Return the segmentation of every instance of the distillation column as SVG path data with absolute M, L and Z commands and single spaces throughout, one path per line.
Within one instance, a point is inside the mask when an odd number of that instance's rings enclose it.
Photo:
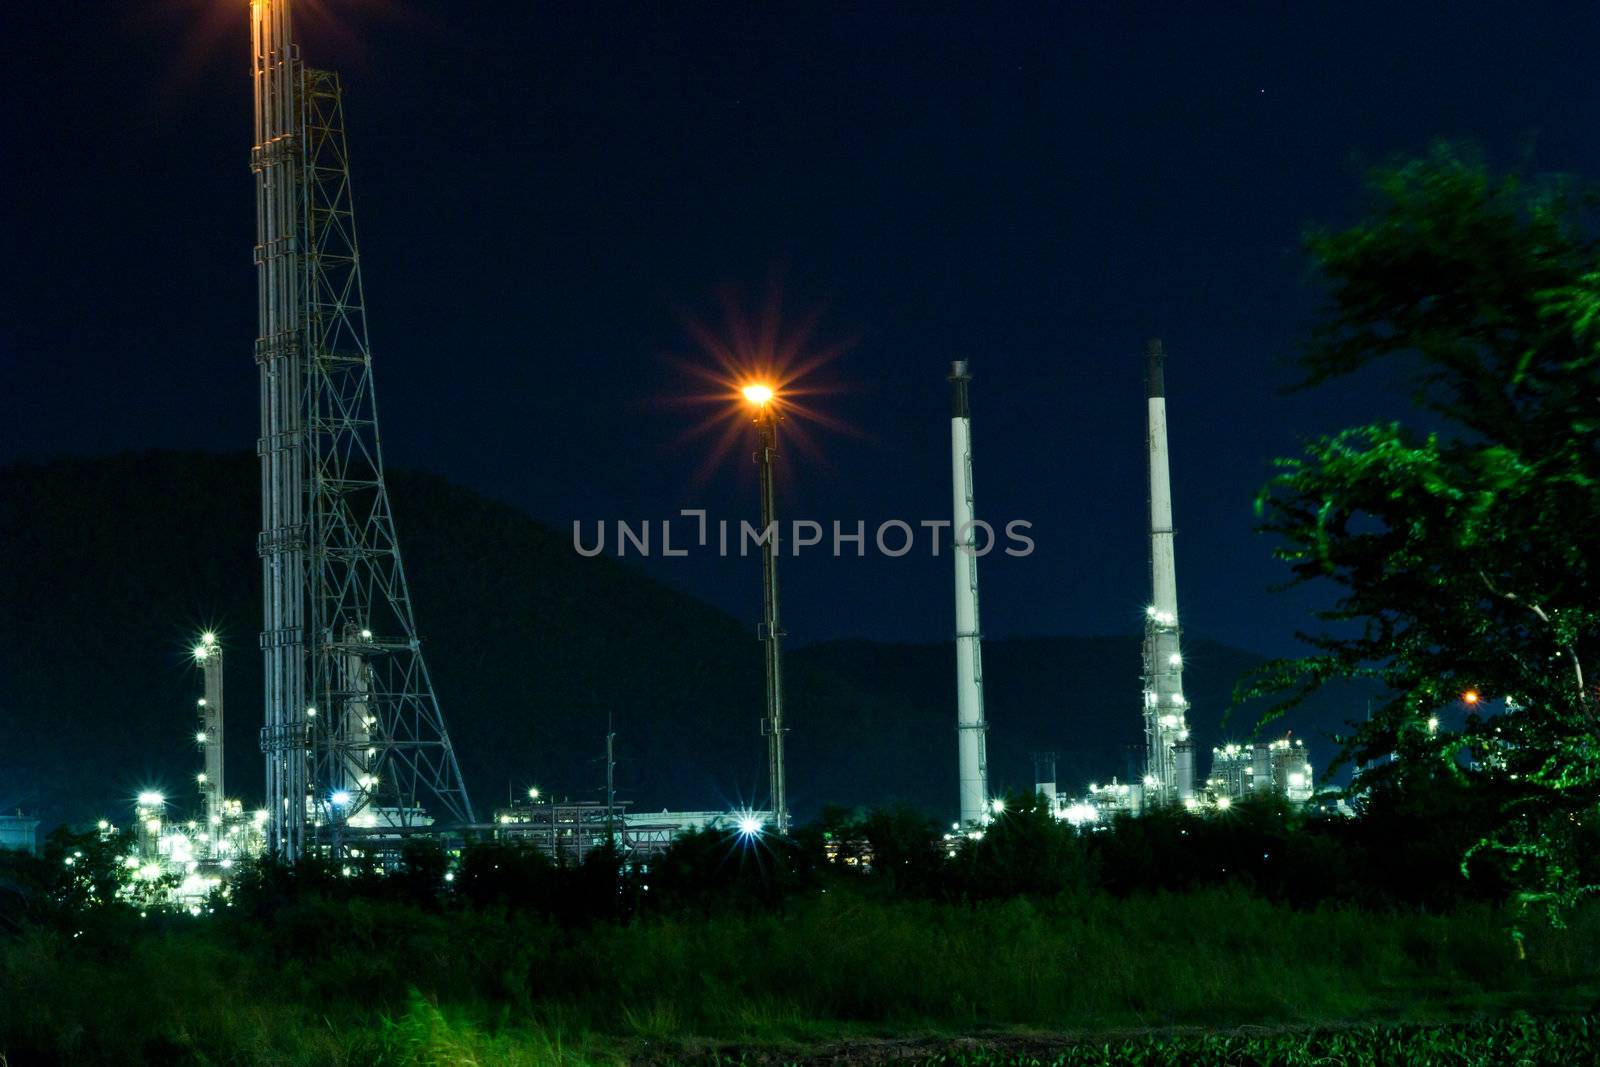
M 966 360 L 952 362 L 949 380 L 952 384 L 952 418 L 953 532 L 959 800 L 959 816 L 962 826 L 980 825 L 988 813 L 985 713 L 984 709 L 971 448 L 970 413 L 968 391 L 970 376 Z
M 1182 664 L 1175 575 L 1174 541 L 1164 386 L 1164 351 L 1161 341 L 1150 339 L 1146 350 L 1150 520 L 1151 600 L 1147 608 L 1144 644 L 1144 715 L 1147 745 L 1145 788 L 1147 802 L 1158 804 L 1187 803 L 1194 797 L 1193 750 L 1186 718 L 1187 702 L 1182 690 Z
M 297 860 L 303 849 L 307 790 L 306 597 L 305 446 L 303 420 L 306 378 L 301 349 L 304 304 L 302 259 L 303 207 L 299 177 L 301 162 L 300 65 L 292 42 L 289 0 L 251 0 L 255 143 L 250 162 L 256 177 L 258 310 L 259 330 L 255 355 L 260 377 L 260 439 L 262 527 L 258 549 L 262 560 L 264 601 L 261 643 L 263 652 L 265 724 L 262 732 L 271 851 L 284 860 Z
M 213 633 L 203 634 L 193 653 L 203 672 L 204 696 L 198 701 L 199 727 L 196 740 L 203 746 L 204 762 L 200 780 L 207 834 L 215 835 L 224 815 L 225 790 L 224 769 L 224 725 L 223 652 Z

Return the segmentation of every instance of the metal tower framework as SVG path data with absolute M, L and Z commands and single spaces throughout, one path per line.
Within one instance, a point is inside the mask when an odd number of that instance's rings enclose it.
M 333 73 L 305 69 L 292 42 L 289 0 L 251 0 L 256 142 L 252 156 L 258 207 L 258 272 L 261 333 L 255 348 L 261 377 L 262 556 L 264 596 L 262 639 L 266 683 L 263 740 L 273 853 L 291 862 L 310 850 L 347 850 L 365 838 L 392 836 L 442 820 L 471 823 L 471 808 L 421 649 L 385 483 L 353 205 L 340 79 Z

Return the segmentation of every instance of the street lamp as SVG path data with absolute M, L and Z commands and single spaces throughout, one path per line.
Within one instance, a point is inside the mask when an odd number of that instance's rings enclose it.
M 787 833 L 789 822 L 786 795 L 782 702 L 779 595 L 776 567 L 777 549 L 777 525 L 773 479 L 773 461 L 777 454 L 776 429 L 780 417 L 774 409 L 775 390 L 767 383 L 753 382 L 740 389 L 744 398 L 755 409 L 754 420 L 757 431 L 757 451 L 754 458 L 759 467 L 763 576 L 763 621 L 757 633 L 764 646 L 766 697 L 762 730 L 768 742 L 770 800 L 774 827 L 779 834 Z

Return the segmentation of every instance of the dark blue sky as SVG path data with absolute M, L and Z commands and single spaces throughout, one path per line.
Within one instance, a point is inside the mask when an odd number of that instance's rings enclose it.
M 813 433 L 822 455 L 786 454 L 784 510 L 824 521 L 948 516 L 947 361 L 971 359 L 979 514 L 1033 521 L 1037 554 L 984 566 L 984 620 L 989 634 L 1125 632 L 1137 627 L 1146 589 L 1141 352 L 1147 334 L 1167 340 L 1181 599 L 1189 628 L 1253 650 L 1285 651 L 1311 600 L 1265 592 L 1280 575 L 1251 526 L 1250 502 L 1272 459 L 1306 435 L 1404 409 L 1398 392 L 1372 380 L 1290 397 L 1278 395 L 1317 299 L 1298 240 L 1308 222 L 1353 220 L 1363 166 L 1443 137 L 1476 140 L 1496 163 L 1600 175 L 1593 57 L 1600 52 L 1600 9 L 1593 4 L 963 5 L 479 4 L 302 2 L 301 41 L 308 63 L 343 71 L 388 461 L 438 472 L 552 521 L 661 518 L 697 505 L 733 519 L 750 513 L 755 485 L 744 447 L 700 481 L 708 443 L 678 440 L 693 416 L 666 398 L 699 390 L 668 357 L 697 358 L 683 315 L 717 318 L 723 292 L 758 304 L 778 282 L 787 309 L 821 312 L 820 338 L 851 343 L 825 376 L 853 388 L 815 401 L 860 434 Z M 107 3 L 6 4 L 5 299 L 0 309 L 0 460 L 153 446 L 252 449 L 257 430 L 247 37 L 244 0 Z M 951 630 L 947 559 L 786 562 L 786 616 L 793 638 L 941 639 Z M 759 609 L 754 560 L 653 563 L 653 571 L 753 621 Z

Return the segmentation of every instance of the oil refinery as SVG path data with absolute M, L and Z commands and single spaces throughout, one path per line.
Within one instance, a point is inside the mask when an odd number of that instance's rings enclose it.
M 250 6 L 254 108 L 254 174 L 259 331 L 253 349 L 259 376 L 262 616 L 264 804 L 252 808 L 226 793 L 224 647 L 212 631 L 202 634 L 191 651 L 203 678 L 197 708 L 197 803 L 191 815 L 158 790 L 139 794 L 127 837 L 107 821 L 100 831 L 127 843 L 126 863 L 145 898 L 197 909 L 238 865 L 267 853 L 289 864 L 309 856 L 380 864 L 413 837 L 431 837 L 451 845 L 477 837 L 528 843 L 554 858 L 576 861 L 609 844 L 630 860 L 646 860 L 692 829 L 789 832 L 777 539 L 763 540 L 761 641 L 765 683 L 761 729 L 767 748 L 765 807 L 744 812 L 637 812 L 616 797 L 609 775 L 605 802 L 557 800 L 534 790 L 478 821 L 422 649 L 386 483 L 351 186 L 341 79 L 301 63 L 288 0 L 254 0 Z M 1058 787 L 1054 752 L 1036 756 L 1035 786 L 1059 819 L 1085 827 L 1162 808 L 1218 810 L 1266 792 L 1303 804 L 1315 793 L 1314 764 L 1300 739 L 1223 744 L 1213 749 L 1210 774 L 1198 781 L 1184 678 L 1167 421 L 1166 351 L 1153 339 L 1144 350 L 1149 565 L 1139 695 L 1144 767 L 1135 780 L 1094 782 L 1082 793 Z M 949 367 L 956 736 L 955 834 L 977 834 L 1004 811 L 991 787 L 980 612 L 969 364 L 961 359 Z M 755 425 L 762 530 L 774 528 L 781 396 L 775 385 L 756 381 L 741 388 Z

